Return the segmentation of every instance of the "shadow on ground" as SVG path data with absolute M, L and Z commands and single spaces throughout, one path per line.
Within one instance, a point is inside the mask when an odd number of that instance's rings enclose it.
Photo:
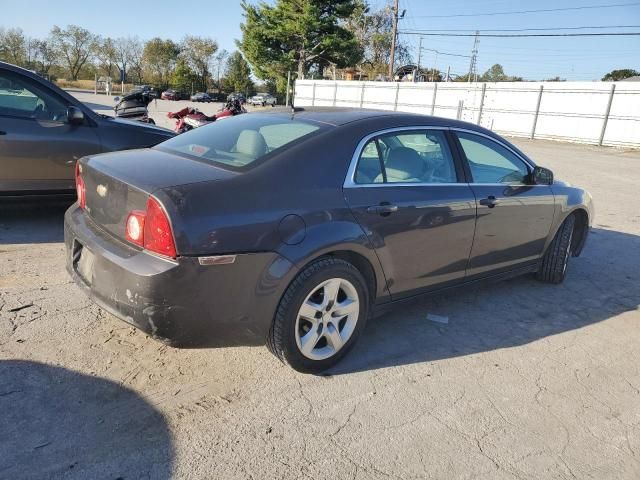
M 0 244 L 21 244 L 62 242 L 64 238 L 64 230 L 63 226 L 65 210 L 75 201 L 70 199 L 54 199 L 44 198 L 17 202 L 2 200 L 0 204 Z
M 64 478 L 142 479 L 170 479 L 174 454 L 171 437 L 166 421 L 155 408 L 133 391 L 107 380 L 74 372 L 66 369 L 28 361 L 1 361 L 0 369 L 0 478 L 25 479 Z
M 413 302 L 370 321 L 364 333 L 348 356 L 330 373 L 335 375 L 402 365 L 434 361 L 499 349 L 515 347 L 600 322 L 625 312 L 640 309 L 640 236 L 602 229 L 593 229 L 585 250 L 579 258 L 572 258 L 566 280 L 560 285 L 543 284 L 529 276 Z M 436 323 L 426 319 L 427 312 L 448 317 L 449 324 Z

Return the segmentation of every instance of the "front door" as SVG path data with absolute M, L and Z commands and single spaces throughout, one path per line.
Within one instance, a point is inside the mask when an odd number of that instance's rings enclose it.
M 100 141 L 95 128 L 90 126 L 87 120 L 81 125 L 70 125 L 67 121 L 67 102 L 53 92 L 26 77 L 0 69 L 0 191 L 74 190 L 74 169 L 77 159 L 88 154 L 99 153 L 101 149 Z
M 455 132 L 468 166 L 471 179 L 471 187 L 477 199 L 477 219 L 475 236 L 467 273 L 468 278 L 492 272 L 497 273 L 501 270 L 507 270 L 536 261 L 540 258 L 551 227 L 555 208 L 553 190 L 547 185 L 532 185 L 530 181 L 531 167 L 516 153 L 488 137 L 468 132 Z
M 352 177 L 345 184 L 345 197 L 358 221 L 370 238 L 384 269 L 390 293 L 394 299 L 417 293 L 421 290 L 463 280 L 473 240 L 476 212 L 475 197 L 470 187 L 462 181 L 463 176 L 460 165 L 456 164 L 450 150 L 447 131 L 422 128 L 396 131 L 372 137 L 363 147 Z

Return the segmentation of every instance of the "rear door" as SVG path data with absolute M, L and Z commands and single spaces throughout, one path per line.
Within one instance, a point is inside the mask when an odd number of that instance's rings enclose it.
M 487 136 L 467 131 L 454 131 L 471 181 L 470 185 L 477 199 L 477 219 L 475 237 L 467 274 L 470 277 L 507 270 L 535 261 L 542 255 L 545 242 L 550 230 L 554 213 L 554 196 L 549 185 L 530 185 L 531 166 L 513 150 Z
M 463 280 L 473 240 L 476 210 L 475 198 L 469 185 L 464 183 L 461 165 L 456 162 L 449 146 L 447 131 L 421 127 L 390 130 L 364 138 L 355 154 L 344 189 L 345 197 L 359 223 L 371 239 L 385 272 L 389 289 L 394 299 L 417 293 L 421 290 Z
M 91 127 L 87 119 L 83 125 L 71 125 L 67 123 L 67 101 L 57 95 L 51 90 L 27 77 L 0 68 L 0 191 L 74 190 L 74 169 L 76 160 L 84 155 L 101 152 L 100 141 L 95 128 Z

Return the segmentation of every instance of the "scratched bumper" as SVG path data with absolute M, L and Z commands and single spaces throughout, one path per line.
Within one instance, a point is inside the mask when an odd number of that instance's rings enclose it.
M 167 260 L 128 245 L 100 229 L 74 204 L 65 214 L 65 238 L 67 269 L 74 281 L 96 303 L 110 313 L 144 331 L 156 339 L 176 347 L 206 347 L 240 345 L 259 345 L 265 342 L 279 300 L 286 286 L 295 274 L 295 267 L 287 260 L 272 252 L 238 255 L 234 264 L 201 266 L 197 257 L 180 257 L 175 261 Z M 81 255 L 89 255 L 92 261 L 80 263 Z

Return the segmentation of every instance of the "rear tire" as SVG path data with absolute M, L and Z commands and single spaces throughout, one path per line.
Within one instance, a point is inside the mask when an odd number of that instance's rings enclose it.
M 563 282 L 565 278 L 569 259 L 571 255 L 571 247 L 572 239 L 575 223 L 575 216 L 571 215 L 565 219 L 548 248 L 540 263 L 536 278 L 541 281 L 554 284 L 559 284 Z
M 353 265 L 343 260 L 331 257 L 325 257 L 315 261 L 302 270 L 286 290 L 278 306 L 267 344 L 270 351 L 284 363 L 302 373 L 318 373 L 335 365 L 354 345 L 365 326 L 369 310 L 369 292 L 364 277 Z

